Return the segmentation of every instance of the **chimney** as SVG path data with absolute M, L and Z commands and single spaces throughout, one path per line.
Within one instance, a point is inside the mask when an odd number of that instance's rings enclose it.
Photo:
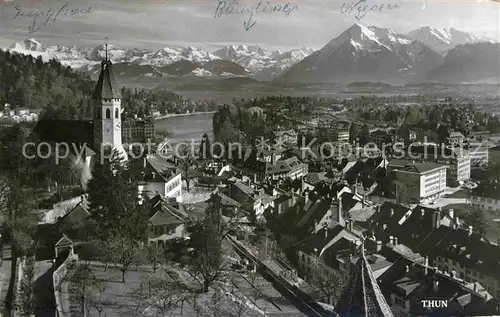
M 396 237 L 394 237 L 394 245 L 397 246 L 398 244 L 398 238 Z
M 390 211 L 390 217 L 393 217 L 394 215 L 394 209 L 391 208 Z
M 408 265 L 406 265 L 405 269 L 407 274 L 408 272 L 409 274 L 410 269 Z
M 378 240 L 376 242 L 376 251 L 379 252 L 382 250 L 382 242 Z
M 144 157 L 143 162 L 143 168 L 146 168 L 147 164 L 147 157 Z
M 448 214 L 451 219 L 455 218 L 454 217 L 454 209 L 449 209 Z
M 473 232 L 473 226 L 468 226 L 468 236 L 471 236 Z
M 423 209 L 421 209 L 421 219 L 423 219 L 425 215 L 425 210 Z
M 432 228 L 434 229 L 438 228 L 439 224 L 438 224 L 440 221 L 439 216 L 439 212 L 438 210 L 434 210 L 433 212 L 432 219 Z
M 309 193 L 307 190 L 304 194 L 305 202 L 307 203 L 309 200 Z
M 394 244 L 394 238 L 395 237 L 391 236 L 389 238 L 390 243 L 393 244 Z

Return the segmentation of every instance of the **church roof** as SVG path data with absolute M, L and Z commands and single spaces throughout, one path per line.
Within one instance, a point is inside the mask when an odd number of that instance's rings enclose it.
M 351 274 L 348 287 L 342 297 L 339 303 L 337 312 L 342 316 L 356 317 L 360 316 L 387 317 L 393 317 L 392 312 L 383 295 L 378 285 L 369 261 L 365 255 L 363 242 L 361 249 L 361 256 L 358 260 L 355 267 L 351 270 Z
M 120 91 L 117 85 L 113 74 L 111 61 L 107 60 L 106 61 L 102 61 L 101 66 L 101 71 L 93 95 L 93 99 L 97 100 L 108 99 L 120 99 L 121 95 Z
M 56 142 L 61 143 L 65 143 L 69 146 L 69 150 L 73 152 L 77 150 L 80 151 L 83 146 L 84 150 L 83 154 L 86 156 L 91 156 L 96 153 L 93 150 L 94 144 L 93 135 L 94 137 L 93 129 L 93 125 L 92 121 L 78 120 L 42 120 L 37 122 L 29 137 L 30 140 L 34 142 L 46 142 L 51 143 Z

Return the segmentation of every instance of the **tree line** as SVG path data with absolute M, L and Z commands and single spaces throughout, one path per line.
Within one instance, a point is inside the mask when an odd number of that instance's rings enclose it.
M 53 59 L 48 62 L 44 62 L 41 56 L 35 58 L 30 55 L 26 55 L 0 50 L 0 107 L 9 103 L 12 109 L 26 108 L 42 110 L 42 118 L 49 119 L 66 119 L 71 120 L 92 118 L 93 106 L 92 94 L 96 82 L 89 76 L 83 73 L 77 72 Z M 122 87 L 121 91 L 125 117 L 136 116 L 143 117 L 155 110 L 166 112 L 185 112 L 189 110 L 201 111 L 206 109 L 204 105 L 194 105 L 184 102 L 182 97 L 165 89 L 133 89 Z

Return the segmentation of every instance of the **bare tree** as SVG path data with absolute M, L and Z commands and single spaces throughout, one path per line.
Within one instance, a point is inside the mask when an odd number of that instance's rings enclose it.
M 160 260 L 164 253 L 164 252 L 160 247 L 158 244 L 154 243 L 154 244 L 147 247 L 148 255 L 148 259 L 151 264 L 153 269 L 153 273 L 155 273 L 157 269 Z
M 190 184 L 191 178 L 190 171 L 194 164 L 194 160 L 193 155 L 190 151 L 190 149 L 187 145 L 179 149 L 179 155 L 178 159 L 179 163 L 179 166 L 183 172 L 182 178 L 186 181 L 186 189 L 189 193 L 190 189 Z
M 111 253 L 114 263 L 118 264 L 122 275 L 122 283 L 125 283 L 125 279 L 126 273 L 132 264 L 139 263 L 143 256 L 142 252 L 143 252 L 138 243 L 129 239 L 125 237 L 116 237 L 109 241 L 109 252 Z
M 321 260 L 319 260 L 314 264 L 310 278 L 311 283 L 314 289 L 314 293 L 321 299 L 319 300 L 325 301 L 329 304 L 336 304 L 342 293 L 346 285 L 345 281 L 342 277 L 341 273 L 334 271 L 330 269 L 323 269 L 326 267 Z
M 225 299 L 223 294 L 220 289 L 216 288 L 214 292 L 210 298 L 203 303 L 203 306 L 204 316 L 214 316 L 212 317 L 226 316 L 227 314 L 227 308 L 225 302 L 224 304 Z
M 230 310 L 226 313 L 232 316 L 236 317 L 240 317 L 244 316 L 249 309 L 248 304 L 248 299 L 242 294 L 237 294 L 235 289 L 230 294 L 231 303 L 230 304 Z
M 106 283 L 102 281 L 98 281 L 98 282 L 94 284 L 92 288 L 92 292 L 98 291 L 98 295 L 96 299 L 96 297 L 91 297 L 88 302 L 89 302 L 89 307 L 92 308 L 97 311 L 98 315 L 98 317 L 102 317 L 103 312 L 111 306 L 116 304 L 117 303 L 113 300 L 105 298 L 105 293 L 107 288 L 107 284 Z
M 74 289 L 74 293 L 79 301 L 80 303 L 81 313 L 84 314 L 90 309 L 90 304 L 89 300 L 91 293 L 91 288 L 98 284 L 96 277 L 88 265 L 85 265 L 81 263 L 77 263 L 72 274 L 69 274 L 64 278 L 69 280 L 70 286 Z
M 181 291 L 178 284 L 167 276 L 163 275 L 155 278 L 149 281 L 150 289 L 152 290 L 150 294 L 150 307 L 155 311 L 158 316 L 164 316 L 177 307 L 181 300 Z
M 131 296 L 134 302 L 132 316 L 136 317 L 143 316 L 143 312 L 139 311 L 148 298 L 147 294 L 146 293 L 146 287 L 145 285 L 142 281 L 140 285 L 137 289 L 133 289 L 130 293 Z
M 191 259 L 190 268 L 188 271 L 192 277 L 202 285 L 202 292 L 208 292 L 209 288 L 215 281 L 219 280 L 225 276 L 225 271 L 227 264 L 223 256 L 220 237 L 216 228 L 208 222 L 197 227 L 191 235 L 191 240 L 196 253 Z

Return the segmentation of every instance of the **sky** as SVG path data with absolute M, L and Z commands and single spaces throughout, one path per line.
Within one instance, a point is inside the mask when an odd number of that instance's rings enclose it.
M 255 12 L 248 23 L 256 22 L 249 30 L 245 31 L 244 22 L 250 19 L 249 14 L 225 15 L 214 19 L 214 14 L 219 4 L 218 0 L 72 0 L 65 1 L 53 0 L 0 0 L 0 47 L 4 48 L 27 38 L 34 38 L 46 45 L 87 46 L 103 44 L 105 36 L 109 38 L 108 43 L 127 48 L 159 49 L 168 45 L 191 46 L 211 51 L 225 45 L 236 44 L 255 44 L 268 49 L 290 49 L 302 47 L 320 48 L 354 23 L 391 29 L 397 32 L 404 33 L 422 26 L 431 26 L 437 28 L 454 28 L 500 41 L 500 2 L 487 1 L 479 3 L 474 0 L 401 0 L 364 0 L 368 6 L 385 6 L 399 4 L 399 8 L 370 11 L 360 20 L 355 19 L 354 12 L 350 14 L 340 12 L 344 1 L 334 0 L 291 0 L 291 5 L 298 6 L 288 17 L 282 12 Z M 25 16 L 37 12 L 44 13 L 51 9 L 57 11 L 67 3 L 67 8 L 81 12 L 72 16 L 62 14 L 44 26 L 45 17 L 38 17 L 36 26 L 41 28 L 33 33 L 28 32 L 34 17 Z M 255 6 L 260 0 L 239 0 L 238 7 Z M 268 0 L 274 5 L 286 5 L 286 0 Z

